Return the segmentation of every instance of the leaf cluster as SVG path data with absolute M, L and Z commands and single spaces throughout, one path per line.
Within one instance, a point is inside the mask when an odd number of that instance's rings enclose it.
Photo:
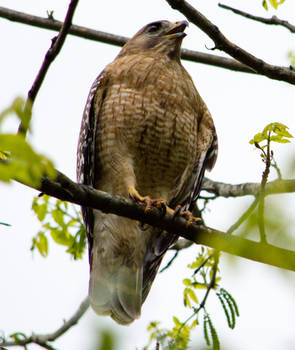
M 32 240 L 32 245 L 31 249 L 32 251 L 36 248 L 43 257 L 48 256 L 48 239 L 47 237 L 49 234 L 56 243 L 67 247 L 66 252 L 70 254 L 75 259 L 81 259 L 85 251 L 86 243 L 86 236 L 81 217 L 75 206 L 63 201 L 54 199 L 44 194 L 43 196 L 34 198 L 32 205 L 32 209 L 36 214 L 38 219 L 42 224 L 42 228 Z
M 0 114 L 0 181 L 9 182 L 13 179 L 31 186 L 36 187 L 40 185 L 42 176 L 46 175 L 46 176 L 54 178 L 56 174 L 53 164 L 48 158 L 35 152 L 31 145 L 26 140 L 22 133 L 12 134 L 2 133 L 1 128 L 5 118 L 12 114 L 16 115 L 21 122 L 25 129 L 29 129 L 29 125 L 31 117 L 31 109 L 28 105 L 22 98 L 18 97 L 14 101 L 11 106 Z
M 279 143 L 290 143 L 290 142 L 289 138 L 293 138 L 293 137 L 288 131 L 289 128 L 285 125 L 281 123 L 276 122 L 268 124 L 265 128 L 264 128 L 262 132 L 258 133 L 250 140 L 250 144 L 254 144 L 257 148 L 264 149 L 271 141 Z M 259 143 L 263 142 L 264 140 L 266 143 L 262 145 Z

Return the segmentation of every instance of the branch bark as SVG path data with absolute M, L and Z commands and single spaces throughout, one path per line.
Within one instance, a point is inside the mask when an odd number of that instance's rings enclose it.
M 236 9 L 224 4 L 219 3 L 218 6 L 224 9 L 230 10 L 234 13 L 246 18 L 266 24 L 271 25 L 279 25 L 284 27 L 288 29 L 291 33 L 295 33 L 295 26 L 289 23 L 288 21 L 279 19 L 279 18 L 275 15 L 270 18 L 266 18 L 258 16 L 253 15 L 249 13 Z
M 251 54 L 228 40 L 222 33 L 216 25 L 211 22 L 202 14 L 184 0 L 166 0 L 170 6 L 183 14 L 189 21 L 193 23 L 208 35 L 215 43 L 215 48 L 224 51 L 234 58 L 255 70 L 258 73 L 266 76 L 272 79 L 284 81 L 295 85 L 295 72 L 288 68 L 272 65 L 267 63 Z
M 78 322 L 88 309 L 89 307 L 89 301 L 87 296 L 80 305 L 78 309 L 69 320 L 64 322 L 62 326 L 52 333 L 46 334 L 33 334 L 29 337 L 22 340 L 14 341 L 9 341 L 3 340 L 5 341 L 0 342 L 0 349 L 2 345 L 8 347 L 11 346 L 24 346 L 33 343 L 35 343 L 47 349 L 55 349 L 49 345 L 48 342 L 52 342 L 69 330 L 72 327 L 78 323 Z
M 217 196 L 228 198 L 229 197 L 237 197 L 249 195 L 257 196 L 260 192 L 261 184 L 257 183 L 250 183 L 234 184 L 236 185 L 221 182 L 213 181 L 207 178 L 204 178 L 202 186 L 202 190 L 204 190 Z M 277 180 L 267 183 L 265 187 L 265 195 L 288 193 L 295 192 L 295 179 L 288 180 Z
M 259 262 L 295 271 L 295 252 L 290 250 L 279 248 L 269 244 L 258 243 L 253 241 L 235 236 L 228 235 L 221 231 L 198 224 L 194 224 L 187 226 L 186 220 L 182 217 L 175 217 L 167 212 L 164 216 L 162 212 L 155 207 L 145 213 L 145 205 L 126 199 L 117 197 L 101 191 L 96 190 L 91 187 L 77 184 L 58 171 L 57 179 L 53 180 L 48 178 L 43 178 L 42 183 L 38 190 L 51 196 L 83 206 L 101 210 L 106 213 L 111 213 L 129 218 L 144 223 L 154 226 L 171 233 L 176 234 L 195 243 L 204 245 L 235 255 Z

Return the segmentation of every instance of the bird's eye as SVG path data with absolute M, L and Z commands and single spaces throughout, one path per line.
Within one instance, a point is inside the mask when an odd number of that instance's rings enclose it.
M 159 22 L 155 22 L 157 23 L 153 23 L 148 26 L 147 31 L 150 33 L 154 33 L 158 31 L 159 31 L 160 27 L 161 29 L 161 23 Z

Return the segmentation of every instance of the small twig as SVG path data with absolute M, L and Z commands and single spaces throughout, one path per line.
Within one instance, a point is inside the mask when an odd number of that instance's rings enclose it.
M 210 254 L 198 267 L 194 272 L 193 275 L 194 277 L 201 269 L 201 268 L 205 266 L 208 261 L 212 258 L 212 254 Z
M 224 4 L 219 3 L 218 6 L 225 9 L 229 10 L 236 14 L 240 15 L 246 18 L 254 20 L 265 24 L 272 25 L 279 25 L 284 27 L 288 29 L 291 33 L 295 33 L 295 26 L 289 23 L 288 21 L 279 19 L 279 18 L 275 15 L 270 18 L 266 18 L 258 16 L 253 15 L 243 11 L 236 9 Z
M 287 82 L 294 85 L 295 83 L 295 72 L 290 69 L 272 65 L 267 63 L 251 54 L 245 50 L 231 42 L 225 37 L 216 25 L 211 22 L 202 14 L 192 6 L 186 0 L 166 0 L 170 6 L 183 14 L 189 21 L 193 23 L 209 36 L 215 42 L 215 48 L 225 52 L 234 58 L 255 70 L 257 72 L 270 78 Z
M 262 151 L 263 157 L 263 159 L 265 163 L 265 169 L 262 175 L 261 187 L 260 192 L 258 197 L 259 201 L 258 206 L 258 224 L 260 236 L 260 239 L 261 243 L 267 243 L 266 239 L 265 224 L 264 214 L 265 200 L 265 188 L 269 174 L 270 170 L 271 162 L 270 141 L 270 131 L 269 131 L 267 143 L 267 150 L 265 153 L 264 149 L 259 146 L 255 145 Z
M 212 276 L 208 286 L 204 297 L 198 309 L 198 311 L 202 308 L 204 308 L 211 289 L 214 289 L 216 284 L 216 276 L 218 267 L 220 252 L 215 250 L 213 254 L 214 260 L 214 264 L 212 268 Z
M 159 272 L 160 273 L 161 273 L 170 267 L 174 260 L 175 260 L 179 253 L 179 250 L 177 250 L 174 255 L 169 261 L 166 265 L 166 266 L 162 268 Z
M 272 159 L 271 165 L 276 171 L 278 176 L 278 180 L 282 180 L 282 174 L 280 169 L 277 163 L 273 157 Z
M 2 337 L 2 341 L 0 344 L 0 350 L 2 346 L 6 347 L 13 346 L 25 346 L 28 344 L 34 343 L 39 345 L 47 349 L 52 350 L 56 350 L 52 346 L 47 343 L 54 341 L 66 332 L 73 326 L 77 324 L 80 319 L 86 312 L 89 306 L 88 296 L 80 305 L 78 309 L 71 318 L 67 321 L 59 328 L 55 332 L 47 334 L 41 335 L 43 334 L 33 334 L 29 337 L 21 340 L 15 341 L 4 341 Z
M 216 276 L 218 268 L 220 252 L 216 250 L 215 250 L 212 255 L 211 255 L 206 259 L 206 263 L 207 262 L 209 258 L 214 257 L 214 263 L 212 269 L 212 273 L 210 281 L 207 287 L 206 293 L 205 294 L 201 302 L 198 307 L 199 308 L 194 308 L 194 311 L 192 315 L 191 315 L 183 322 L 181 327 L 179 328 L 178 333 L 179 334 L 181 330 L 184 326 L 185 325 L 203 309 L 205 308 L 206 302 L 208 298 L 210 291 L 215 288 L 216 284 Z
M 259 201 L 258 195 L 250 206 L 236 222 L 226 231 L 227 234 L 231 234 L 245 221 L 246 221 L 256 207 Z
M 45 58 L 32 86 L 28 93 L 27 101 L 26 102 L 25 108 L 30 114 L 34 102 L 38 93 L 43 82 L 50 65 L 58 55 L 64 43 L 72 22 L 73 16 L 77 5 L 79 0 L 71 0 L 68 9 L 63 25 L 58 36 L 52 39 L 51 47 L 50 47 L 45 56 Z M 19 127 L 18 132 L 25 135 L 27 131 L 22 122 Z

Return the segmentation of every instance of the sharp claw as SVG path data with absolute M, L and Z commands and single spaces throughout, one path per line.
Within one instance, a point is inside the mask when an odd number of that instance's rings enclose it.
M 173 218 L 174 219 L 179 215 L 180 215 L 181 210 L 181 206 L 179 205 L 177 205 L 174 211 Z
M 194 223 L 200 223 L 202 220 L 200 218 L 196 217 L 193 216 L 191 212 L 187 210 L 185 211 L 181 211 L 182 208 L 179 204 L 175 209 L 173 216 L 173 219 L 175 219 L 178 215 L 186 219 L 186 226 L 188 227 Z

